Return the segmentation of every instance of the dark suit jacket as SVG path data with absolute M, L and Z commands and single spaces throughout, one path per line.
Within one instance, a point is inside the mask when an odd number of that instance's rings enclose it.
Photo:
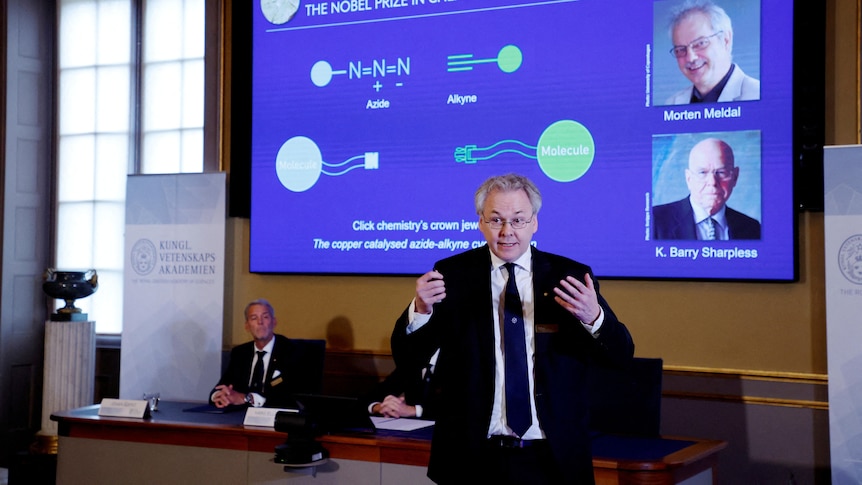
M 653 214 L 652 219 L 654 240 L 697 240 L 697 231 L 692 207 L 688 197 L 678 201 L 653 207 Z M 761 238 L 761 227 L 758 221 L 727 206 L 725 213 L 728 225 L 729 240 L 749 240 Z
M 382 381 L 375 386 L 373 390 L 363 397 L 366 408 L 376 402 L 382 402 L 385 397 L 389 395 L 397 396 L 404 395 L 405 401 L 408 405 L 422 405 L 422 412 L 421 419 L 434 420 L 435 394 L 432 382 L 423 380 L 422 367 L 410 367 L 404 366 L 399 366 Z
M 296 393 L 318 393 L 321 387 L 321 377 L 305 368 L 306 363 L 315 360 L 317 356 L 309 355 L 310 347 L 301 345 L 297 342 L 281 335 L 274 335 L 275 341 L 265 378 L 263 395 L 266 399 L 265 406 L 284 408 L 295 407 L 296 403 L 292 396 Z M 247 342 L 232 349 L 228 366 L 217 385 L 232 385 L 237 392 L 248 393 L 248 383 L 251 375 L 254 350 L 254 342 Z M 273 379 L 276 369 L 281 373 Z
M 493 318 L 490 291 L 490 252 L 488 245 L 439 261 L 435 267 L 444 277 L 447 297 L 435 306 L 430 321 L 419 330 L 406 335 L 407 311 L 400 317 L 393 332 L 391 345 L 396 365 L 415 365 L 416 360 L 427 360 L 439 345 L 440 351 L 434 374 L 435 384 L 440 389 L 428 474 L 432 480 L 450 483 L 481 483 L 485 464 L 475 462 L 486 442 L 493 404 L 495 372 Z M 630 334 L 600 295 L 598 299 L 606 315 L 597 340 L 575 318 L 555 302 L 553 289 L 565 276 L 572 275 L 583 281 L 590 268 L 567 258 L 533 249 L 533 278 L 535 310 L 534 372 L 537 413 L 555 459 L 568 483 L 588 484 L 593 482 L 593 475 L 588 424 L 587 369 L 594 364 L 623 364 L 631 361 L 634 347 Z
M 425 365 L 417 361 L 416 365 L 404 364 L 396 367 L 384 380 L 380 382 L 368 393 L 362 397 L 366 408 L 377 402 L 381 402 L 388 396 L 397 396 L 404 395 L 404 401 L 411 406 L 422 405 L 422 415 L 420 419 L 426 419 L 433 420 L 436 397 L 436 390 L 431 379 L 433 375 L 430 370 L 427 370 L 424 377 L 422 372 Z

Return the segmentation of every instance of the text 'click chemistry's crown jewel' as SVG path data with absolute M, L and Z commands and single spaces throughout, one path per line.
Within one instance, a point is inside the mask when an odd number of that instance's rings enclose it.
M 61 299 L 65 301 L 65 306 L 58 309 L 56 313 L 51 314 L 51 321 L 87 321 L 88 315 L 73 305 L 75 300 L 89 296 L 95 292 L 98 287 L 97 274 L 95 269 L 83 271 L 76 271 L 60 270 L 49 268 L 44 275 L 42 289 L 49 296 L 56 299 Z

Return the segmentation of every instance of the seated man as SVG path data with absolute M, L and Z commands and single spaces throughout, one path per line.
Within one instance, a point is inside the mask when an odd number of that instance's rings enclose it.
M 381 382 L 376 386 L 373 392 L 366 397 L 369 414 L 387 417 L 414 417 L 429 420 L 434 420 L 434 392 L 432 380 L 434 368 L 439 351 L 431 357 L 426 365 L 420 368 L 414 368 L 406 366 L 399 366 Z
M 251 335 L 253 340 L 235 347 L 231 352 L 228 367 L 210 395 L 210 402 L 221 409 L 231 405 L 248 405 L 256 407 L 296 407 L 293 394 L 316 392 L 321 387 L 320 376 L 306 371 L 302 366 L 313 356 L 308 356 L 306 348 L 283 336 L 274 334 L 274 329 L 277 323 L 273 308 L 267 300 L 259 299 L 249 303 L 244 310 L 245 328 Z

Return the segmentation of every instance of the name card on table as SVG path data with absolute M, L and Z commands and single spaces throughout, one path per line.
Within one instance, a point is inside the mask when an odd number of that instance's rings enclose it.
M 253 426 L 274 428 L 275 424 L 275 417 L 278 412 L 300 413 L 297 409 L 262 408 L 249 407 L 246 412 L 244 422 L 244 426 Z
M 149 401 L 145 400 L 130 400 L 122 399 L 104 398 L 101 403 L 98 413 L 99 416 L 138 418 L 145 418 L 149 417 Z

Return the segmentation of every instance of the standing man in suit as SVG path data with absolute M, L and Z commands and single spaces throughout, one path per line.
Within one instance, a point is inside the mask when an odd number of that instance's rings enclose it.
M 731 208 L 726 205 L 739 178 L 739 167 L 735 166 L 733 151 L 727 143 L 715 138 L 707 138 L 697 143 L 689 153 L 689 164 L 685 172 L 685 179 L 691 196 L 678 201 L 653 207 L 653 240 L 726 240 L 761 239 L 761 224 L 756 220 Z
M 308 349 L 285 337 L 274 333 L 277 322 L 274 311 L 270 303 L 263 298 L 251 302 L 244 308 L 245 328 L 251 336 L 253 340 L 232 349 L 228 366 L 224 374 L 211 393 L 210 400 L 215 406 L 222 408 L 232 405 L 247 405 L 255 407 L 296 407 L 292 394 L 319 392 L 321 385 L 319 376 L 304 369 L 302 365 L 315 357 L 307 355 Z
M 594 482 L 588 425 L 587 369 L 593 364 L 620 365 L 630 362 L 635 348 L 628 330 L 618 319 L 602 296 L 589 267 L 564 257 L 531 248 L 532 235 L 537 231 L 542 198 L 536 186 L 524 176 L 511 174 L 487 179 L 475 193 L 475 206 L 486 245 L 439 261 L 432 270 L 417 279 L 415 297 L 396 323 L 391 343 L 396 365 L 416 365 L 440 349 L 434 376 L 439 393 L 428 474 L 436 483 L 558 484 L 563 483 L 589 484 Z M 511 343 L 520 340 L 520 347 Z
M 745 74 L 739 66 L 732 61 L 733 31 L 730 18 L 722 8 L 707 0 L 688 0 L 673 13 L 670 29 L 673 46 L 670 52 L 676 58 L 680 72 L 693 84 L 672 95 L 664 104 L 673 105 L 709 102 L 728 102 L 760 99 L 760 81 Z

